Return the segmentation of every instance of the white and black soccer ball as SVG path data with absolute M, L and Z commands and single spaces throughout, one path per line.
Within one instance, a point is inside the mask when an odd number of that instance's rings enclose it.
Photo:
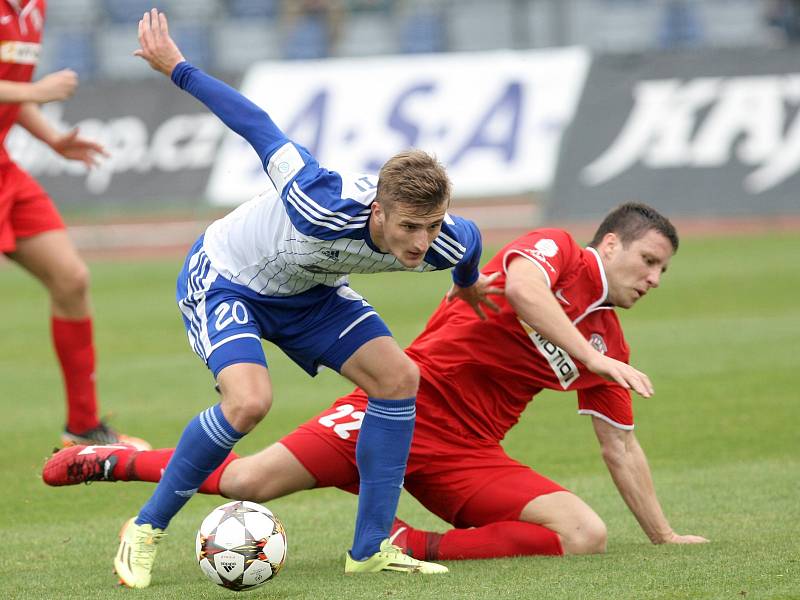
M 281 522 L 269 509 L 256 503 L 247 501 L 233 501 L 217 507 L 203 520 L 196 537 L 196 550 L 198 563 L 205 575 L 215 583 L 228 589 L 236 591 L 248 590 L 266 583 L 278 573 L 285 562 L 287 546 L 285 530 Z

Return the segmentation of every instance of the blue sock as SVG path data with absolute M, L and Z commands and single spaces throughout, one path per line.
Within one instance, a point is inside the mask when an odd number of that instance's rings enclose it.
M 350 555 L 357 560 L 363 560 L 378 551 L 382 540 L 388 537 L 396 512 L 403 481 L 415 423 L 415 397 L 399 400 L 384 400 L 370 397 L 357 442 L 356 457 L 360 478 L 358 508 L 353 545 Z
M 165 529 L 169 522 L 195 493 L 202 483 L 225 459 L 234 445 L 243 435 L 235 430 L 223 415 L 220 405 L 218 404 L 199 414 L 187 425 L 155 491 L 141 510 L 136 520 L 136 524 L 150 523 L 153 527 Z

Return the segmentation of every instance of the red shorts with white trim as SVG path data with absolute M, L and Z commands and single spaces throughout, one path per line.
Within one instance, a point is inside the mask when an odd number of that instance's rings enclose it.
M 409 458 L 404 486 L 423 506 L 444 520 L 459 528 L 479 526 L 494 522 L 518 519 L 524 507 L 536 497 L 566 489 L 527 466 L 510 458 L 499 444 L 473 445 L 445 439 L 418 421 Z M 337 487 L 352 493 L 358 493 L 358 474 L 355 456 L 356 443 L 367 400 L 362 391 L 357 391 L 340 399 L 330 408 L 303 424 L 281 441 L 316 479 L 318 487 Z M 417 402 L 428 401 L 423 395 L 429 388 L 423 384 Z
M 54 204 L 47 193 L 30 175 L 13 163 L 0 164 L 0 252 L 7 253 L 16 249 L 18 239 L 30 237 L 47 231 L 64 229 L 65 226 Z

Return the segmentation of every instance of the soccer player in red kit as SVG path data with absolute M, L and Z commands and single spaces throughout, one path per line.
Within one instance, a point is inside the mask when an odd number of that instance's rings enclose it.
M 590 415 L 607 467 L 622 496 L 652 543 L 702 543 L 705 537 L 675 534 L 661 509 L 644 452 L 635 438 L 630 389 L 647 398 L 654 392 L 647 376 L 627 365 L 630 353 L 614 308 L 629 308 L 658 284 L 679 244 L 676 231 L 668 220 L 647 205 L 628 203 L 617 208 L 603 220 L 588 248 L 581 248 L 565 230 L 539 228 L 507 244 L 483 269 L 484 275 L 500 274 L 494 283 L 506 287 L 500 313 L 481 321 L 460 304 L 443 301 L 421 334 L 406 351 L 420 367 L 421 381 L 417 404 L 417 420 L 404 486 L 424 506 L 456 528 L 442 534 L 417 530 L 396 520 L 393 541 L 419 558 L 430 560 L 594 553 L 605 551 L 607 532 L 602 519 L 578 496 L 508 456 L 499 443 L 534 396 L 542 389 L 577 392 L 579 414 Z M 199 489 L 231 498 L 266 501 L 304 488 L 334 486 L 356 493 L 358 484 L 354 450 L 366 402 L 366 395 L 358 389 L 259 454 L 241 458 L 232 455 Z M 64 449 L 49 460 L 43 475 L 49 485 L 66 485 L 83 481 L 139 480 L 156 481 L 172 450 L 138 452 L 122 447 Z
M 38 279 L 47 288 L 51 301 L 51 327 L 54 346 L 61 366 L 67 397 L 67 419 L 62 441 L 65 445 L 74 444 L 127 442 L 142 448 L 149 448 L 145 441 L 118 434 L 99 419 L 95 385 L 95 359 L 88 287 L 89 272 L 66 233 L 64 223 L 49 196 L 35 180 L 11 160 L 4 145 L 6 136 L 16 122 L 65 158 L 82 162 L 91 168 L 105 152 L 102 146 L 79 136 L 77 129 L 64 133 L 55 130 L 40 113 L 39 104 L 69 99 L 78 85 L 77 75 L 72 70 L 61 70 L 32 83 L 33 74 L 40 55 L 46 8 L 45 0 L 0 0 L 0 251 Z

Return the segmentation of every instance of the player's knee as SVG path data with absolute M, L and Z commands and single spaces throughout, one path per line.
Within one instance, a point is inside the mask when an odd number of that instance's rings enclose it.
M 231 425 L 241 433 L 247 433 L 255 427 L 269 412 L 272 402 L 272 395 L 269 386 L 251 386 L 247 388 L 228 392 L 222 397 L 226 415 Z
M 56 303 L 64 303 L 69 304 L 82 303 L 88 294 L 90 282 L 90 273 L 88 267 L 82 262 L 78 262 L 68 268 L 53 276 L 47 284 Z
M 419 386 L 420 374 L 418 366 L 410 359 L 404 356 L 405 359 L 391 369 L 387 370 L 381 380 L 377 382 L 378 387 L 377 396 L 383 398 L 408 398 L 416 395 Z
M 239 500 L 247 500 L 255 502 L 263 502 L 270 499 L 264 491 L 264 481 L 260 473 L 254 470 L 240 469 L 236 469 L 229 467 L 224 473 L 220 485 L 220 489 L 226 497 Z
M 595 514 L 588 518 L 583 518 L 579 520 L 575 527 L 568 532 L 561 534 L 562 542 L 562 548 L 566 554 L 591 554 L 604 553 L 606 549 L 607 539 L 607 529 L 605 524 L 600 517 Z

